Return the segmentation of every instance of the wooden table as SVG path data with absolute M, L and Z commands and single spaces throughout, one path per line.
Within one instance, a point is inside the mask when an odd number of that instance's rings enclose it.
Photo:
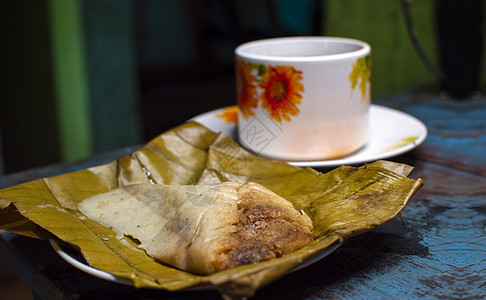
M 394 219 L 377 229 L 351 239 L 330 255 L 315 264 L 286 276 L 258 291 L 255 299 L 387 299 L 486 299 L 486 99 L 448 100 L 426 92 L 408 92 L 378 99 L 375 103 L 392 107 L 406 112 L 422 120 L 429 128 L 429 136 L 423 144 L 411 152 L 390 160 L 411 164 L 416 168 L 410 177 L 423 179 L 426 185 L 416 193 L 402 212 L 406 225 L 405 229 L 399 220 Z M 146 289 L 137 289 L 96 278 L 79 271 L 60 258 L 53 250 L 48 241 L 37 240 L 3 232 L 0 239 L 0 254 L 32 288 L 36 296 L 42 299 L 214 299 L 221 298 L 216 291 L 182 292 L 170 292 Z M 136 147 L 121 150 L 71 164 L 63 164 L 0 177 L 0 187 L 5 187 L 34 179 L 77 170 L 111 161 L 133 151 Z

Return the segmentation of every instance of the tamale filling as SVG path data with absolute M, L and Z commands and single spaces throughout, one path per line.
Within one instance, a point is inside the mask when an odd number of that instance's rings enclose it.
M 239 221 L 233 225 L 238 229 L 232 234 L 233 242 L 239 247 L 232 247 L 225 251 L 227 265 L 222 268 L 224 269 L 267 260 L 285 255 L 303 247 L 314 239 L 314 236 L 308 227 L 298 222 L 289 212 L 288 208 L 283 208 L 274 204 L 275 203 L 261 201 L 262 194 L 249 192 L 240 196 L 238 203 Z

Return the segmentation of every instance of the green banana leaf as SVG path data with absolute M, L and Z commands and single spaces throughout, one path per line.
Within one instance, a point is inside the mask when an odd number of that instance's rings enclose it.
M 203 286 L 215 287 L 224 295 L 251 296 L 260 287 L 282 276 L 294 268 L 317 256 L 335 243 L 341 243 L 352 236 L 374 228 L 395 217 L 406 204 L 409 199 L 423 184 L 422 179 L 413 180 L 406 177 L 413 169 L 406 165 L 385 161 L 378 161 L 359 168 L 343 166 L 324 174 L 309 168 L 302 168 L 250 154 L 231 139 L 223 134 L 214 133 L 198 123 L 190 122 L 179 126 L 159 136 L 138 151 L 110 163 L 75 172 L 37 180 L 0 190 L 0 229 L 6 230 L 28 236 L 45 239 L 54 237 L 78 247 L 88 263 L 93 267 L 116 276 L 132 280 L 135 287 L 153 287 L 174 291 Z M 86 217 L 77 210 L 77 204 L 86 198 L 121 186 L 148 181 L 167 184 L 188 184 L 215 183 L 227 181 L 252 181 L 262 184 L 293 203 L 296 209 L 305 211 L 313 221 L 316 239 L 301 249 L 283 257 L 264 262 L 243 266 L 205 276 L 196 275 L 173 268 L 153 259 L 136 247 L 136 242 L 126 237 L 118 238 L 114 231 Z

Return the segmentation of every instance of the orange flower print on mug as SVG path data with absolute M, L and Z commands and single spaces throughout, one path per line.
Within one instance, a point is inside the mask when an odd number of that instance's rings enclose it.
M 304 88 L 301 82 L 303 78 L 301 71 L 296 70 L 291 66 L 267 66 L 266 73 L 262 75 L 259 86 L 262 90 L 260 97 L 262 102 L 262 106 L 267 112 L 271 118 L 280 123 L 284 120 L 290 123 L 291 119 L 291 116 L 296 116 L 299 112 L 297 105 L 301 103 L 302 95 Z
M 242 115 L 245 120 L 250 119 L 248 118 L 255 115 L 252 109 L 256 108 L 258 103 L 258 99 L 256 93 L 256 80 L 252 73 L 252 69 L 251 65 L 242 61 L 237 60 L 236 67 L 236 83 L 237 101 Z
M 237 104 L 233 106 L 227 107 L 222 109 L 221 112 L 216 115 L 216 117 L 218 117 L 222 119 L 227 123 L 232 123 L 237 124 L 238 108 Z

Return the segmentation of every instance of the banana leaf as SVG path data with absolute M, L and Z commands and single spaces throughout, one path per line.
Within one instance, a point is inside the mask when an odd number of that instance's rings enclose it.
M 251 296 L 260 287 L 280 277 L 318 255 L 332 245 L 340 243 L 353 236 L 374 228 L 395 217 L 411 197 L 423 184 L 421 179 L 414 180 L 407 178 L 413 167 L 387 161 L 378 161 L 358 168 L 343 166 L 324 174 L 309 168 L 302 168 L 250 154 L 229 137 L 213 132 L 196 122 L 188 122 L 162 134 L 134 153 L 106 164 L 79 171 L 32 181 L 0 190 L 0 229 L 6 230 L 27 236 L 45 239 L 55 237 L 78 248 L 90 266 L 119 277 L 132 280 L 135 287 L 152 287 L 173 291 L 204 286 L 218 289 L 222 294 L 236 296 Z M 227 181 L 253 181 L 261 184 L 293 203 L 297 210 L 303 210 L 313 221 L 316 239 L 305 247 L 288 255 L 268 261 L 239 267 L 205 276 L 196 275 L 176 269 L 151 258 L 138 248 L 136 242 L 127 237 L 117 237 L 114 231 L 86 217 L 77 210 L 77 204 L 86 198 L 128 184 L 146 183 L 183 184 L 217 183 Z

